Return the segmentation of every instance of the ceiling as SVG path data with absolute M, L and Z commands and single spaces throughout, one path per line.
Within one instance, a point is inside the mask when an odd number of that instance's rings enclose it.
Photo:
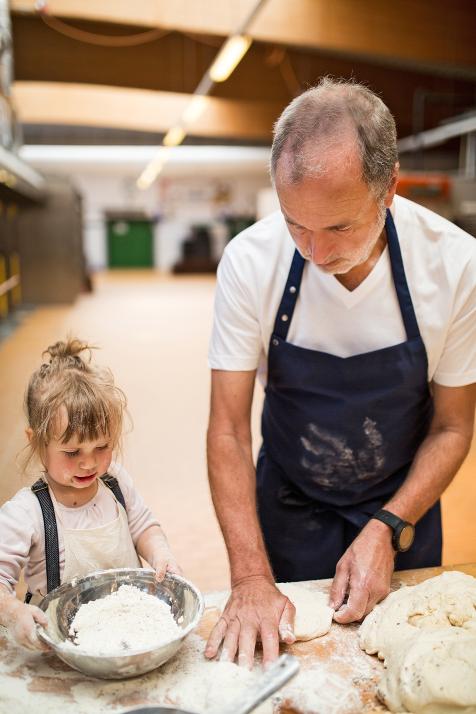
M 213 85 L 207 110 L 189 130 L 185 143 L 269 145 L 273 123 L 288 101 L 326 74 L 357 79 L 379 93 L 395 115 L 400 137 L 431 128 L 476 106 L 476 2 L 469 0 L 396 0 L 392 3 L 371 0 L 268 0 L 247 30 L 255 41 L 228 81 Z M 11 0 L 14 60 L 13 98 L 24 129 L 25 143 L 132 144 L 157 144 L 179 117 L 226 37 L 236 31 L 256 0 L 112 0 L 59 0 L 47 3 L 47 14 L 42 17 L 35 9 L 34 0 Z M 151 31 L 156 29 L 154 40 L 127 47 L 112 46 L 117 38 Z M 94 35 L 92 44 L 70 37 L 70 27 Z M 69 27 L 52 27 L 55 18 L 63 20 Z

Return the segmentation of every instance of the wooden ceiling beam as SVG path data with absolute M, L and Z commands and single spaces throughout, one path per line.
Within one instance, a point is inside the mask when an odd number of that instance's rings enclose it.
M 268 0 L 250 27 L 250 33 L 254 39 L 273 43 L 313 48 L 388 62 L 400 63 L 417 68 L 432 68 L 437 71 L 475 76 L 476 68 L 476 44 L 474 40 L 474 28 L 476 24 L 476 3 L 472 0 L 459 0 L 448 5 L 448 0 L 401 0 L 385 3 L 380 0 L 368 0 L 364 3 L 347 0 Z M 229 2 L 218 0 L 138 0 L 131 4 L 128 0 L 49 0 L 48 9 L 52 14 L 66 18 L 85 19 L 146 27 L 157 27 L 189 33 L 227 35 L 235 31 L 256 0 L 236 0 Z M 34 12 L 34 0 L 10 0 L 12 12 Z
M 13 84 L 13 99 L 20 121 L 29 124 L 42 124 L 115 128 L 151 132 L 165 132 L 178 121 L 192 95 L 169 92 L 119 88 L 107 86 L 58 82 L 40 82 L 18 81 Z M 270 142 L 272 126 L 283 107 L 281 103 L 225 99 L 208 97 L 206 109 L 187 133 L 192 136 L 249 141 Z
M 136 0 L 132 3 L 128 0 L 48 0 L 48 12 L 54 16 L 121 24 L 149 28 L 154 27 L 202 34 L 215 34 L 225 36 L 235 31 L 257 2 L 254 0 L 180 0 Z M 12 12 L 36 13 L 34 0 L 9 0 Z

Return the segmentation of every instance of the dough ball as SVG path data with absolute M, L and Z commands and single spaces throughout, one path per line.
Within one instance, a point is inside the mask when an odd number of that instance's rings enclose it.
M 313 639 L 324 635 L 328 633 L 331 626 L 334 610 L 328 606 L 328 596 L 323 593 L 316 590 L 311 590 L 301 585 L 293 583 L 277 583 L 276 587 L 292 602 L 296 609 L 294 628 L 294 633 L 297 640 L 304 641 Z M 223 613 L 229 598 L 229 592 L 221 602 L 219 608 Z
M 323 593 L 316 590 L 311 590 L 302 586 L 291 583 L 278 583 L 276 587 L 292 602 L 296 609 L 294 632 L 296 639 L 304 641 L 313 639 L 324 635 L 328 633 L 331 626 L 334 610 L 328 606 L 328 596 Z

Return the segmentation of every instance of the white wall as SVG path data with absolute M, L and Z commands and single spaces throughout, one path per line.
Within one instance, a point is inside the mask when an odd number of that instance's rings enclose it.
M 136 185 L 136 179 L 153 152 L 150 147 L 26 147 L 22 148 L 22 157 L 39 170 L 66 176 L 73 182 L 83 197 L 84 245 L 87 264 L 92 271 L 107 267 L 107 230 L 105 212 L 122 211 L 142 211 L 154 221 L 155 264 L 158 269 L 169 270 L 179 258 L 181 242 L 188 237 L 192 225 L 204 223 L 212 227 L 216 257 L 220 256 L 224 243 L 224 216 L 245 216 L 253 218 L 257 215 L 259 196 L 271 186 L 267 170 L 268 150 L 245 147 L 179 147 L 157 181 L 147 191 L 139 190 Z
M 159 182 L 159 206 L 163 217 L 158 226 L 159 243 L 158 248 L 158 266 L 167 271 L 180 256 L 180 244 L 188 236 L 191 225 L 206 224 L 212 227 L 215 245 L 215 253 L 218 258 L 223 248 L 226 232 L 223 219 L 227 216 L 246 216 L 254 219 L 257 214 L 257 198 L 261 190 L 267 186 L 268 180 L 266 174 L 232 177 L 208 176 L 202 177 L 196 176 L 165 178 Z
M 219 177 L 175 177 L 161 179 L 157 185 L 145 191 L 137 190 L 134 180 L 126 178 L 75 173 L 71 178 L 83 196 L 84 234 L 84 244 L 87 263 L 90 269 L 97 270 L 107 267 L 105 211 L 141 210 L 153 219 L 158 219 L 154 226 L 155 266 L 168 271 L 179 258 L 181 244 L 188 236 L 192 225 L 204 223 L 213 227 L 219 245 L 222 220 L 227 215 L 256 217 L 258 208 L 258 195 L 267 188 L 267 176 L 243 176 L 223 179 Z

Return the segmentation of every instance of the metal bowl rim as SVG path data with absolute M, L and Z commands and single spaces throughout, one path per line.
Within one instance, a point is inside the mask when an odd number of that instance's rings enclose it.
M 179 582 L 187 586 L 197 598 L 198 609 L 194 618 L 180 634 L 164 643 L 157 648 L 153 649 L 148 648 L 140 650 L 134 650 L 123 654 L 113 655 L 98 654 L 93 656 L 98 659 L 121 660 L 127 657 L 153 652 L 163 646 L 167 646 L 182 640 L 196 627 L 204 612 L 204 600 L 203 596 L 196 586 L 184 577 L 168 572 L 165 577 Z M 149 575 L 151 580 L 155 580 L 154 570 L 147 568 L 123 568 L 119 569 L 109 569 L 99 570 L 61 585 L 54 589 L 43 598 L 37 607 L 46 612 L 51 601 L 59 595 L 63 594 L 73 587 L 87 580 L 94 580 L 105 574 L 126 574 Z M 45 628 L 38 625 L 37 632 L 40 639 L 45 643 L 65 654 L 73 653 L 75 657 L 92 657 L 87 652 L 66 650 L 49 636 Z

